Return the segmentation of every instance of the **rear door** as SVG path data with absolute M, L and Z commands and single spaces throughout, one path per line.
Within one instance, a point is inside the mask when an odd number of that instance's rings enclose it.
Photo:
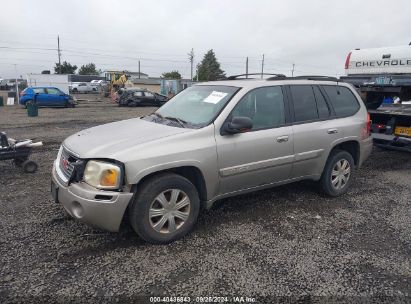
M 294 139 L 294 148 L 295 158 L 291 176 L 295 178 L 312 175 L 321 174 L 323 163 L 323 158 L 328 151 L 330 144 L 342 136 L 342 130 L 329 105 L 326 100 L 324 92 L 317 85 L 290 85 L 288 88 L 289 95 L 292 102 L 293 129 Z
M 33 88 L 33 92 L 34 94 L 33 99 L 36 101 L 37 105 L 42 106 L 47 105 L 47 94 L 45 88 Z
M 241 99 L 228 117 L 226 122 L 231 121 L 232 117 L 249 117 L 253 122 L 253 128 L 247 132 L 238 134 L 226 135 L 216 132 L 216 139 L 220 180 L 220 194 L 224 194 L 269 184 L 288 179 L 291 172 L 293 157 L 293 140 L 292 127 L 287 124 L 289 119 L 287 107 L 281 85 L 271 87 L 264 87 L 252 90 Z

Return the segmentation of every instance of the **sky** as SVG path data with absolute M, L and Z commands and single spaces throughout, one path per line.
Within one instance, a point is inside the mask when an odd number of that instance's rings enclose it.
M 198 64 L 209 49 L 213 49 L 222 69 L 229 75 L 245 73 L 247 56 L 249 60 L 249 73 L 261 73 L 263 53 L 264 55 L 264 72 L 291 75 L 294 64 L 294 75 L 343 75 L 345 58 L 351 49 L 403 45 L 408 45 L 411 41 L 411 0 L 346 0 L 342 1 L 324 0 L 299 1 L 295 0 L 280 1 L 270 0 L 148 0 L 144 1 L 114 0 L 15 0 L 7 2 L 7 7 L 3 6 L 0 16 L 0 78 L 24 77 L 28 73 L 39 73 L 43 70 L 52 70 L 58 61 L 56 36 L 60 36 L 61 60 L 79 66 L 92 62 L 101 70 L 112 69 L 138 71 L 138 63 L 140 59 L 141 71 L 152 77 L 158 77 L 164 72 L 177 70 L 186 78 L 190 78 L 190 65 L 188 54 L 192 48 L 195 54 L 194 65 Z

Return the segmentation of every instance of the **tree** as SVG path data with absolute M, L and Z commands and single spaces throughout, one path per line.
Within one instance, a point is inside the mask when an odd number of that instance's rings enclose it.
M 77 69 L 77 67 L 76 65 L 72 65 L 69 63 L 65 61 L 64 60 L 63 64 L 56 63 L 55 67 L 54 68 L 55 74 L 74 74 Z
M 217 59 L 213 50 L 211 49 L 205 54 L 203 59 L 199 65 L 197 67 L 197 74 L 194 78 L 198 78 L 199 81 L 211 81 L 215 80 L 224 79 L 226 78 L 225 72 L 220 68 L 220 64 L 217 60 Z
M 162 77 L 166 79 L 181 79 L 182 77 L 180 73 L 176 70 L 177 71 L 166 72 L 162 74 Z
M 95 75 L 99 74 L 98 69 L 97 71 L 96 67 L 94 63 L 88 63 L 90 64 L 82 65 L 80 68 L 78 74 L 81 75 Z

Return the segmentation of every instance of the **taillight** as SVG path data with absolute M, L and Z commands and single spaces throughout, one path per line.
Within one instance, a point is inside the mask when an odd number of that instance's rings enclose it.
M 21 91 L 19 95 L 20 97 L 25 95 L 26 93 L 22 91 L 22 93 Z
M 365 134 L 364 138 L 366 138 L 370 136 L 371 136 L 371 126 L 372 122 L 370 116 L 370 115 L 367 111 L 367 118 L 366 125 L 364 129 L 365 129 L 364 132 L 365 130 L 364 134 L 365 132 L 364 136 Z
M 348 54 L 345 62 L 345 69 L 348 69 L 349 67 L 350 59 L 352 52 L 348 52 L 350 53 Z

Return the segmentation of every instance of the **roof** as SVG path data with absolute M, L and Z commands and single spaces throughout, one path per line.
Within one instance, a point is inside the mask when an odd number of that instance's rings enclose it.
M 123 74 L 123 73 L 131 75 L 140 75 L 138 74 L 142 75 L 147 76 L 149 75 L 141 72 L 134 72 L 126 70 L 104 70 L 103 73 L 110 73 Z

